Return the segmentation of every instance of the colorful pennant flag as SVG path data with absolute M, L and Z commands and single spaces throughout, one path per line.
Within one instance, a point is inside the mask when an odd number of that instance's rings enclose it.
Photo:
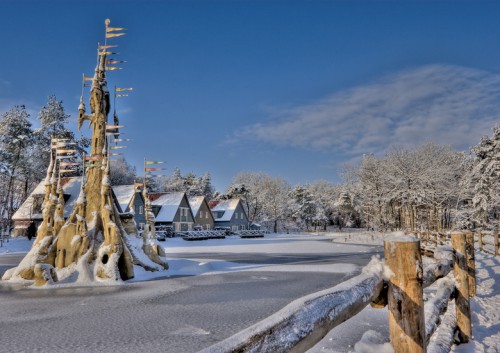
M 85 160 L 89 161 L 93 161 L 102 159 L 105 157 L 101 155 L 95 155 L 93 156 L 85 156 Z
M 118 156 L 123 154 L 121 153 L 115 152 L 111 152 L 107 154 L 109 155 L 107 156 Z
M 117 55 L 120 53 L 114 52 L 109 52 L 105 51 L 103 52 L 99 52 L 98 54 L 99 56 L 106 55 Z
M 121 28 L 111 27 L 107 27 L 106 30 L 106 32 L 121 31 L 126 30 L 126 28 Z
M 107 33 L 106 36 L 106 38 L 110 38 L 119 37 L 125 35 L 125 33 Z
M 102 50 L 113 48 L 118 47 L 118 45 L 99 45 L 99 49 Z
M 128 146 L 111 146 L 110 149 L 113 150 L 125 148 Z
M 114 67 L 106 66 L 106 70 L 109 71 L 122 70 L 123 68 L 118 67 Z
M 83 80 L 86 81 L 93 81 L 93 77 L 85 77 L 84 75 Z
M 121 128 L 126 127 L 123 125 L 106 125 L 106 130 L 109 130 Z
M 116 97 L 127 97 L 130 95 L 126 94 L 115 94 Z
M 115 90 L 117 92 L 127 91 L 131 91 L 134 89 L 132 88 L 122 88 L 116 87 Z
M 108 65 L 113 65 L 122 63 L 126 63 L 128 61 L 122 60 L 107 60 L 106 63 Z
M 165 164 L 167 162 L 161 161 L 145 161 L 145 165 L 161 164 Z
M 132 141 L 132 139 L 121 139 L 115 138 L 113 142 L 125 142 Z
M 165 170 L 165 168 L 144 168 L 145 172 L 147 172 L 158 171 Z

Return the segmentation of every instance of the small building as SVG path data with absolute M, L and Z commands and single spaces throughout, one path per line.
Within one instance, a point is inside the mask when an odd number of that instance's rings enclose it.
M 43 219 L 42 214 L 42 206 L 45 194 L 45 180 L 42 180 L 14 214 L 11 219 L 14 223 L 14 236 L 27 236 L 30 225 L 33 224 L 38 228 Z M 66 219 L 74 208 L 81 188 L 81 177 L 68 177 L 66 178 L 61 178 L 61 184 L 63 191 L 65 204 L 64 211 L 64 216 Z
M 142 188 L 135 185 L 120 185 L 116 186 L 112 186 L 112 189 L 120 209 L 119 211 L 123 214 L 129 213 L 132 214 L 136 224 L 139 229 L 143 229 L 146 222 L 145 213 L 145 205 L 144 198 L 142 192 Z
M 214 217 L 214 228 L 222 228 L 229 229 L 233 231 L 249 229 L 249 224 L 248 217 L 242 205 L 241 199 L 231 199 L 227 200 L 215 200 L 208 202 Z
M 194 228 L 201 230 L 210 230 L 214 228 L 214 218 L 210 208 L 206 199 L 204 196 L 196 196 L 188 198 L 188 199 L 192 212 L 194 216 L 195 223 Z
M 193 230 L 194 224 L 194 217 L 187 198 L 185 192 L 176 192 L 174 193 L 154 193 L 148 194 L 148 198 L 150 199 L 153 213 L 155 217 L 155 226 L 165 226 L 170 227 L 175 231 L 186 231 Z

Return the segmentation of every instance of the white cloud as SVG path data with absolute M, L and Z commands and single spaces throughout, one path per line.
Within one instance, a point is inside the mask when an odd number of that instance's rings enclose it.
M 336 151 L 353 156 L 365 153 L 381 153 L 392 145 L 416 145 L 430 141 L 451 145 L 462 150 L 478 143 L 482 135 L 491 133 L 491 127 L 500 121 L 500 75 L 475 69 L 448 65 L 431 65 L 399 72 L 365 85 L 338 92 L 311 104 L 278 111 L 271 122 L 247 126 L 243 134 L 258 140 L 284 146 L 291 146 L 313 150 Z

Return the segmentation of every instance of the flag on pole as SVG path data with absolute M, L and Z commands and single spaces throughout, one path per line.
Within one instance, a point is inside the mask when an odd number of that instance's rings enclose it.
M 111 52 L 103 51 L 98 53 L 99 56 L 106 55 L 116 55 L 120 54 L 116 52 Z
M 111 65 L 123 63 L 124 63 L 128 62 L 124 60 L 107 60 L 106 63 L 107 65 Z
M 107 156 L 118 156 L 123 154 L 121 153 L 115 152 L 111 152 L 107 154 L 109 155 Z
M 165 168 L 144 168 L 145 172 L 147 172 L 158 171 L 165 170 Z
M 93 77 L 87 77 L 85 76 L 83 77 L 84 81 L 93 81 Z
M 113 48 L 118 47 L 118 45 L 99 45 L 99 49 L 102 50 Z
M 107 27 L 106 29 L 106 33 L 107 32 L 120 31 L 126 30 L 126 28 L 121 28 L 111 27 Z
M 132 141 L 132 139 L 121 139 L 117 138 L 119 139 L 114 139 L 113 143 L 114 142 L 125 142 Z
M 125 35 L 125 33 L 107 33 L 106 36 L 106 38 L 110 38 L 119 37 Z
M 121 128 L 126 127 L 123 125 L 106 125 L 106 130 L 109 130 Z
M 120 70 L 124 69 L 119 67 L 114 67 L 106 66 L 106 70 L 111 71 Z
M 165 164 L 167 162 L 161 161 L 145 161 L 145 165 L 161 164 Z
M 90 161 L 94 161 L 99 160 L 105 157 L 101 155 L 95 155 L 93 156 L 85 156 L 85 160 Z
M 122 88 L 116 87 L 115 90 L 117 92 L 127 91 L 131 91 L 134 89 L 130 87 L 131 88 Z
M 125 148 L 128 146 L 111 146 L 110 149 L 113 150 Z
M 72 146 L 76 144 L 75 142 L 56 142 L 58 143 L 53 143 L 51 147 L 53 149 L 55 149 L 63 147 Z
M 116 97 L 127 97 L 130 95 L 126 94 L 115 94 Z

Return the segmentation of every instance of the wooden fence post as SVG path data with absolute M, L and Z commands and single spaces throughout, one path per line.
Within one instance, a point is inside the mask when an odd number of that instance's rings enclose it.
M 468 279 L 469 293 L 470 297 L 474 297 L 476 294 L 476 286 L 475 263 L 475 253 L 474 234 L 470 231 L 465 231 L 466 243 L 466 258 L 468 274 Z
M 482 251 L 483 251 L 483 240 L 482 231 L 483 230 L 479 229 L 477 231 L 479 246 L 479 250 Z
M 454 273 L 457 285 L 456 312 L 457 325 L 459 330 L 460 342 L 468 342 L 472 335 L 470 314 L 469 291 L 469 285 L 467 277 L 466 248 L 465 234 L 461 232 L 453 232 L 451 235 L 455 258 Z
M 388 297 L 389 327 L 390 339 L 395 353 L 425 353 L 425 329 L 423 295 L 423 272 L 419 240 L 412 236 L 401 236 L 387 239 L 384 243 L 385 265 L 392 271 L 388 286 Z

